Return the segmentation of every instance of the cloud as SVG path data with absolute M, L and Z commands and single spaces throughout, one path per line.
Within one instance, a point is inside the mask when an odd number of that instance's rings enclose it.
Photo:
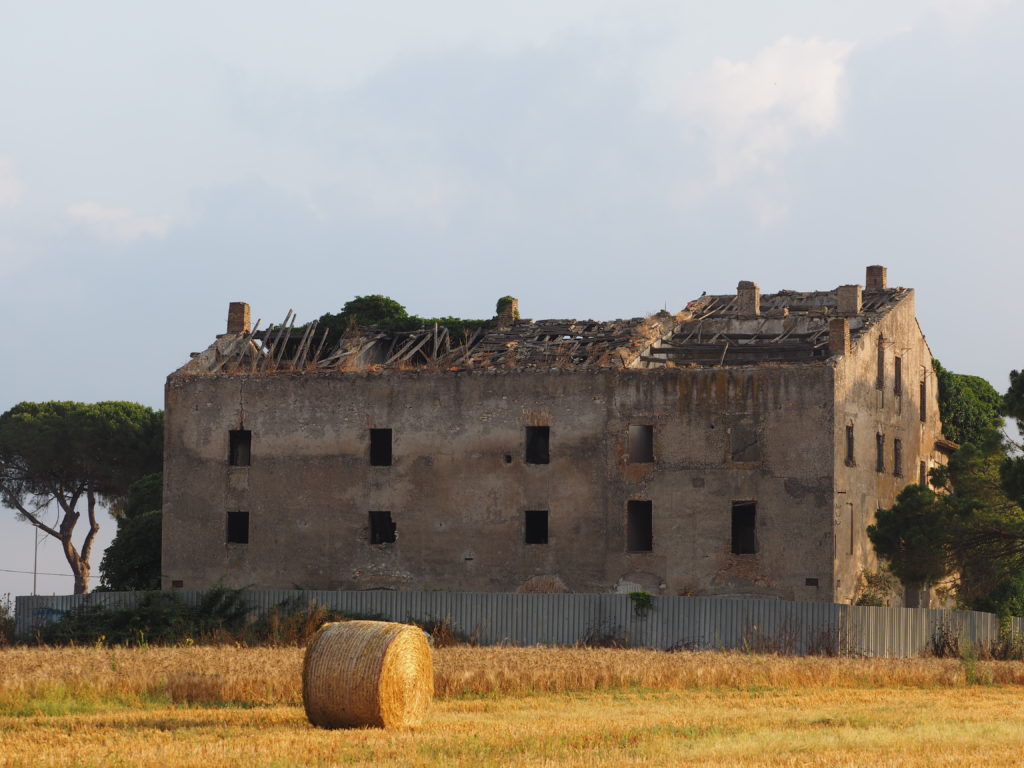
M 170 218 L 166 216 L 143 216 L 127 208 L 108 207 L 93 201 L 85 201 L 70 205 L 67 212 L 70 219 L 86 224 L 103 239 L 129 242 L 145 236 L 164 237 L 170 229 Z
M 22 183 L 15 175 L 12 161 L 6 157 L 0 156 L 0 208 L 5 207 L 13 207 L 19 203 L 21 199 L 24 187 Z
M 710 143 L 713 187 L 727 186 L 748 175 L 772 172 L 801 139 L 820 137 L 834 130 L 840 122 L 840 95 L 846 60 L 855 45 L 841 41 L 826 41 L 815 38 L 800 41 L 786 36 L 745 62 L 717 58 L 709 71 L 685 81 L 677 108 L 685 122 L 705 135 Z

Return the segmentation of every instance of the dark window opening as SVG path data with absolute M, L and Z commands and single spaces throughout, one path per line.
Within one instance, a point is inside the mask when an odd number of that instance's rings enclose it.
M 513 459 L 512 455 L 508 454 L 504 454 L 504 462 L 507 464 L 511 464 L 513 460 Z
M 878 343 L 877 354 L 877 363 L 876 388 L 880 390 L 884 389 L 885 372 L 885 356 L 883 342 L 880 338 Z
M 548 544 L 548 510 L 527 510 L 525 513 L 525 533 L 524 540 L 526 544 Z
M 630 500 L 627 504 L 627 551 L 635 552 L 653 551 L 652 502 L 648 500 Z
M 171 585 L 173 589 L 183 588 L 183 580 L 177 579 L 173 580 Z
M 394 543 L 396 540 L 396 525 L 392 520 L 390 511 L 369 511 L 370 533 L 370 544 L 383 544 Z
M 249 466 L 251 463 L 251 430 L 230 430 L 229 435 L 229 465 L 234 466 Z
M 926 400 L 927 394 L 926 380 L 922 380 L 920 383 L 919 392 L 919 418 L 921 422 L 925 422 L 927 419 L 927 404 Z
M 392 466 L 392 429 L 388 428 L 375 428 L 370 430 L 370 462 L 371 466 Z
M 851 424 L 846 427 L 846 464 L 850 466 L 855 466 L 855 447 L 854 428 Z
M 876 472 L 885 472 L 884 450 L 885 440 L 885 436 L 880 433 L 876 433 Z
M 730 430 L 731 458 L 733 462 L 753 462 L 760 461 L 761 456 L 757 430 L 753 424 L 747 423 L 739 423 L 733 425 Z
M 897 477 L 903 477 L 903 472 L 902 468 L 903 458 L 902 443 L 901 439 L 897 438 L 894 441 L 893 475 Z
M 732 508 L 731 553 L 740 555 L 757 553 L 756 526 L 756 502 L 732 502 Z
M 919 464 L 919 484 L 923 486 L 927 487 L 928 483 L 927 468 L 925 461 L 921 461 Z
M 650 463 L 654 461 L 653 425 L 631 425 L 628 429 L 628 463 Z
M 816 578 L 810 577 L 812 578 L 805 578 L 805 586 L 812 587 L 819 587 L 819 580 Z
M 243 511 L 229 511 L 227 514 L 226 531 L 226 543 L 247 544 L 249 541 L 249 512 Z
M 902 395 L 902 359 L 898 356 L 894 358 L 894 393 L 897 397 Z
M 526 462 L 532 464 L 550 464 L 550 453 L 549 449 L 550 437 L 550 428 L 546 426 L 534 426 L 532 427 L 526 427 Z

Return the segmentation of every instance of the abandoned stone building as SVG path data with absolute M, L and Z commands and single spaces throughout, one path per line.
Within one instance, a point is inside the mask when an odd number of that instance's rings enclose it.
M 329 346 L 313 324 L 295 330 L 293 317 L 267 331 L 250 328 L 248 304 L 232 303 L 226 333 L 167 378 L 163 571 L 165 588 L 202 588 L 217 584 L 270 588 L 600 592 L 641 589 L 657 594 L 727 595 L 842 602 L 854 600 L 860 571 L 875 564 L 865 531 L 877 508 L 889 506 L 905 484 L 918 482 L 953 446 L 942 438 L 930 351 L 915 317 L 913 290 L 888 287 L 885 267 L 871 266 L 864 285 L 843 285 L 832 291 L 761 293 L 754 283 L 740 282 L 736 295 L 700 296 L 680 312 L 624 321 L 519 320 L 513 303 L 489 326 L 459 340 L 436 326 L 406 333 L 355 326 Z

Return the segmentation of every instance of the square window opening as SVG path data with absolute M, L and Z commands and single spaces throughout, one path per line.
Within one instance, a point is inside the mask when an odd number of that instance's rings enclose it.
M 652 551 L 653 547 L 652 502 L 648 500 L 630 500 L 627 504 L 627 551 L 634 552 L 643 552 Z
M 756 526 L 756 501 L 732 502 L 731 550 L 734 555 L 757 554 Z
M 650 463 L 654 461 L 654 440 L 653 425 L 631 425 L 628 429 L 628 463 Z
M 229 430 L 229 466 L 251 466 L 251 430 Z
M 374 428 L 370 430 L 370 462 L 371 466 L 392 466 L 392 429 L 388 428 Z
M 548 544 L 548 510 L 527 510 L 525 513 L 525 531 L 524 540 L 526 544 Z
M 369 511 L 370 537 L 370 543 L 375 545 L 395 543 L 397 537 L 396 532 L 397 526 L 392 520 L 390 511 Z
M 535 464 L 550 464 L 550 426 L 527 426 L 526 431 L 526 463 Z
M 245 511 L 227 511 L 226 530 L 226 543 L 233 544 L 247 544 L 249 541 L 249 512 Z

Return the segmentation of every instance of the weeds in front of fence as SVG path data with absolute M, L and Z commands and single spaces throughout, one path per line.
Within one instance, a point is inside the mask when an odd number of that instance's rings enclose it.
M 146 647 L 152 645 L 240 645 L 249 646 L 306 645 L 325 622 L 362 618 L 377 619 L 381 617 L 345 614 L 296 597 L 285 600 L 261 615 L 256 615 L 241 589 L 216 588 L 207 591 L 197 605 L 189 605 L 172 592 L 148 592 L 133 607 L 110 607 L 99 605 L 86 605 L 67 612 L 56 621 L 37 629 L 34 640 L 39 644 L 49 645 Z

